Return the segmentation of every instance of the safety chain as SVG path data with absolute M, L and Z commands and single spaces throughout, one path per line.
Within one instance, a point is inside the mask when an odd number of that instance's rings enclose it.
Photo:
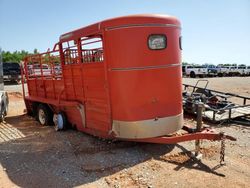
M 224 165 L 225 163 L 225 142 L 226 138 L 224 132 L 220 133 L 222 134 L 221 140 L 221 144 L 220 157 L 220 165 Z

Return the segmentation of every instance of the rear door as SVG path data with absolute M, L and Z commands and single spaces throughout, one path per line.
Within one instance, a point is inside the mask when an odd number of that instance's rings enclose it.
M 86 127 L 97 130 L 102 132 L 106 132 L 111 126 L 110 108 L 108 90 L 108 86 L 105 71 L 105 63 L 102 37 L 100 36 L 96 36 L 92 37 L 85 37 L 81 38 L 81 54 L 83 70 L 84 88 L 85 101 L 86 123 Z
M 74 40 L 63 43 L 64 64 L 63 69 L 63 73 L 65 88 L 65 92 L 67 100 L 77 101 L 82 103 L 84 107 L 85 118 L 85 122 L 81 128 L 86 128 L 93 129 L 98 132 L 107 132 L 110 125 L 110 111 L 108 93 L 107 82 L 105 78 L 105 64 L 103 52 L 102 41 L 102 36 L 93 36 L 91 37 L 82 37 L 76 40 Z M 78 117 L 72 117 L 75 119 Z

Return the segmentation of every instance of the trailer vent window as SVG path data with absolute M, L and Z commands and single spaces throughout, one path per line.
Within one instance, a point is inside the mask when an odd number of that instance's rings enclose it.
M 165 49 L 167 46 L 167 39 L 165 35 L 161 34 L 152 34 L 154 35 L 150 35 L 148 39 L 148 45 L 149 49 L 154 50 L 158 50 Z
M 81 42 L 82 58 L 82 62 L 85 63 L 99 63 L 104 61 L 103 50 L 102 40 L 101 36 L 94 36 L 90 37 L 85 37 L 81 38 Z
M 69 41 L 63 43 L 63 48 L 64 58 L 65 64 L 75 64 L 79 63 L 78 61 L 78 57 L 77 42 L 73 40 Z

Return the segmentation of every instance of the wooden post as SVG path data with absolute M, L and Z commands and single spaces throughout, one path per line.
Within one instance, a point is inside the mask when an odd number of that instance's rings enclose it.
M 198 133 L 202 128 L 202 113 L 204 108 L 204 104 L 202 103 L 198 103 L 197 106 L 197 125 L 196 129 Z M 200 147 L 200 140 L 196 140 L 195 143 L 195 156 L 198 156 L 199 155 Z

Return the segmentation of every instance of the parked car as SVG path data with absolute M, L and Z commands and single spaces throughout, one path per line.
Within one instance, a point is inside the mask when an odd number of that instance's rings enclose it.
M 238 66 L 225 66 L 225 68 L 227 68 L 226 74 L 229 76 L 234 76 L 238 74 L 237 67 Z
M 216 67 L 217 71 L 217 75 L 220 77 L 228 75 L 227 74 L 227 68 L 221 65 L 217 65 Z
M 8 81 L 20 83 L 21 79 L 21 69 L 19 64 L 14 62 L 4 62 L 3 65 L 3 75 L 4 81 Z
M 52 74 L 52 69 L 48 66 L 50 65 L 45 64 L 39 65 L 41 64 L 34 64 L 32 65 L 28 65 L 28 72 L 30 76 L 41 76 L 43 73 L 43 76 L 48 76 Z
M 203 65 L 203 67 L 207 69 L 207 75 L 212 76 L 217 76 L 218 72 L 217 67 L 215 65 L 209 64 L 211 65 Z
M 250 66 L 247 66 L 247 75 L 250 76 Z
M 207 75 L 208 73 L 207 68 L 203 66 L 197 65 L 189 65 L 185 66 L 185 73 L 186 75 L 192 77 L 190 78 L 195 78 L 196 76 L 203 77 Z
M 248 69 L 247 71 L 247 66 L 245 65 L 240 65 L 237 67 L 237 71 L 238 75 L 244 76 L 249 74 Z
M 54 70 L 56 75 L 61 75 L 62 73 L 62 69 L 60 65 L 56 65 L 55 67 L 54 65 Z

